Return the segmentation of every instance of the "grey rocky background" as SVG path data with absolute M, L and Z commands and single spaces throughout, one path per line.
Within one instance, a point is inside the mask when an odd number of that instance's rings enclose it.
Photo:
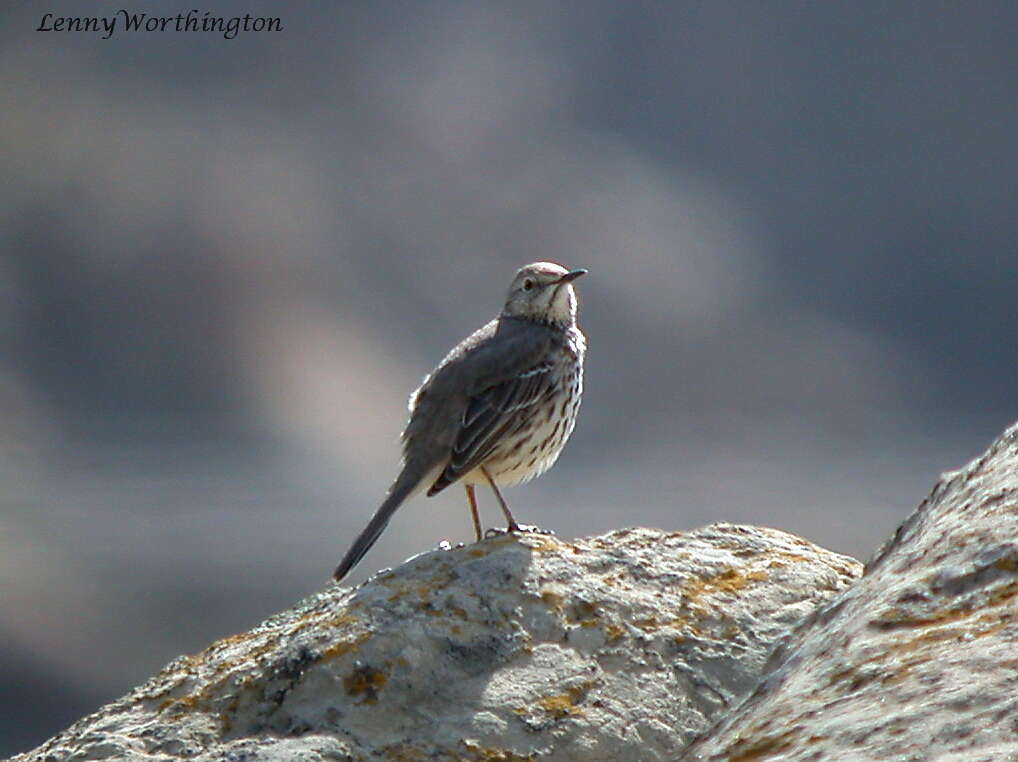
M 464 547 L 427 553 L 352 590 L 334 585 L 249 631 L 219 641 L 198 654 L 176 660 L 140 688 L 80 722 L 16 762 L 61 762 L 73 760 L 278 760 L 373 759 L 654 761 L 669 759 L 754 686 L 776 637 L 853 582 L 862 570 L 859 563 L 776 530 L 718 524 L 687 534 L 632 528 L 568 543 L 544 535 L 502 536 Z
M 286 30 L 269 36 L 150 34 L 114 37 L 36 32 L 42 12 L 78 16 L 121 6 L 85 0 L 0 3 L 0 756 L 29 748 L 147 678 L 169 659 L 251 626 L 318 588 L 375 506 L 394 469 L 407 394 L 452 344 L 492 315 L 515 267 L 545 257 L 592 270 L 581 285 L 582 322 L 590 338 L 586 399 L 573 440 L 552 473 L 508 495 L 521 519 L 575 538 L 634 524 L 683 531 L 718 521 L 778 527 L 848 555 L 864 557 L 892 531 L 942 468 L 971 459 L 1018 410 L 1015 383 L 1018 214 L 1014 214 L 1018 117 L 1017 4 L 1010 0 L 973 3 L 732 1 L 309 2 L 219 1 L 199 11 L 282 15 Z M 461 493 L 450 492 L 403 508 L 353 581 L 438 543 L 472 536 Z M 169 0 L 123 2 L 130 11 L 173 14 L 189 8 Z
M 948 473 L 868 565 L 864 577 L 813 616 L 774 653 L 764 681 L 749 699 L 681 757 L 689 762 L 735 760 L 895 760 L 899 762 L 1003 762 L 1018 757 L 1018 427 L 1014 425 L 985 454 L 957 472 Z

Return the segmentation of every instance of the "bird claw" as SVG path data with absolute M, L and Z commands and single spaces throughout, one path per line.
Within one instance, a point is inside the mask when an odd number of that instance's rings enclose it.
M 486 530 L 484 538 L 489 539 L 506 535 L 513 533 L 527 533 L 554 536 L 555 532 L 553 530 L 543 529 L 535 525 L 516 524 L 504 529 L 500 528 L 490 528 Z

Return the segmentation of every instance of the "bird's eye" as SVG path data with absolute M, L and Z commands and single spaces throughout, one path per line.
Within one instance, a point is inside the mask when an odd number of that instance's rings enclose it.
M 522 282 L 522 287 L 524 291 L 531 291 L 535 284 L 533 280 L 528 278 Z

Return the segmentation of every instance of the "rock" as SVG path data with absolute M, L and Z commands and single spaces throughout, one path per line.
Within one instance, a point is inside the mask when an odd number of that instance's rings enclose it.
M 332 586 L 247 632 L 217 642 L 198 655 L 179 658 L 143 686 L 79 722 L 34 751 L 15 758 L 18 762 L 115 759 L 232 761 L 356 759 L 569 760 L 659 760 L 672 758 L 694 737 L 754 687 L 777 636 L 848 586 L 862 570 L 858 563 L 776 530 L 717 524 L 689 534 L 632 529 L 568 543 L 538 534 L 503 536 L 465 547 L 423 554 L 353 590 Z
M 933 491 L 868 565 L 863 579 L 818 610 L 773 654 L 766 679 L 747 701 L 683 754 L 682 760 L 909 760 L 994 761 L 1018 759 L 1018 482 L 1018 429 L 1016 425 L 996 441 L 987 453 L 959 471 L 944 475 Z

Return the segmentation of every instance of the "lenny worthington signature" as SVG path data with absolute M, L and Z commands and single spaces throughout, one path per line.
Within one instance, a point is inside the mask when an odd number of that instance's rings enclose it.
M 282 31 L 281 17 L 257 17 L 249 15 L 229 17 L 216 16 L 208 11 L 200 15 L 197 9 L 172 16 L 155 16 L 144 13 L 132 13 L 122 9 L 110 16 L 71 17 L 45 13 L 35 31 L 46 32 L 103 32 L 102 39 L 109 39 L 121 29 L 126 32 L 219 32 L 226 39 L 233 39 L 241 32 L 259 32 Z

